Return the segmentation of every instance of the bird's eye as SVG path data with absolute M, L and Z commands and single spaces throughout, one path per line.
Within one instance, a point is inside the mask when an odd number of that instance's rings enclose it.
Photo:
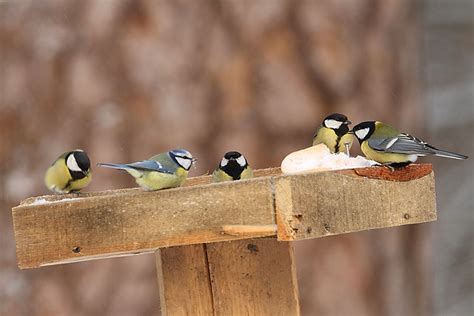
M 176 154 L 174 155 L 178 158 L 191 160 L 193 159 L 192 156 L 186 155 L 176 155 Z

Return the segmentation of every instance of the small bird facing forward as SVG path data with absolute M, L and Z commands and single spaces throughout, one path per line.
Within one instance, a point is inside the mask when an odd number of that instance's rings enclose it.
M 402 133 L 390 126 L 378 121 L 367 121 L 358 124 L 351 130 L 359 141 L 362 151 L 367 158 L 388 166 L 395 168 L 403 167 L 416 161 L 418 157 L 432 155 L 449 158 L 463 160 L 468 158 L 467 156 L 443 150 L 438 149 L 417 138 L 405 133 Z
M 253 178 L 253 172 L 252 168 L 248 164 L 246 159 L 241 153 L 234 151 L 230 151 L 225 154 L 220 163 L 213 173 L 213 182 L 217 182 L 230 181 L 244 179 Z
M 323 143 L 328 147 L 331 153 L 347 152 L 345 153 L 348 154 L 350 153 L 348 152 L 352 145 L 353 140 L 353 136 L 349 133 L 349 129 L 348 125 L 352 123 L 342 114 L 335 113 L 326 117 L 316 132 L 313 138 L 313 146 Z
M 143 189 L 148 191 L 179 187 L 187 177 L 190 168 L 197 159 L 194 159 L 189 151 L 182 149 L 177 149 L 167 152 L 161 153 L 143 161 L 126 164 L 98 163 L 98 166 L 124 170 L 134 177 L 136 181 Z
M 56 193 L 64 193 L 77 192 L 86 187 L 91 182 L 92 176 L 89 157 L 83 150 L 78 149 L 72 151 L 66 152 L 60 155 L 47 170 L 45 174 L 44 181 L 48 189 Z

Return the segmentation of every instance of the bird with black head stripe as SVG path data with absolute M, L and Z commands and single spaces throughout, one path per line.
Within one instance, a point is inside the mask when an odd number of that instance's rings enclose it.
M 240 153 L 236 151 L 230 151 L 225 154 L 218 166 L 213 173 L 213 182 L 219 182 L 239 180 L 244 179 L 248 179 L 253 177 L 253 172 L 252 168 L 248 164 L 246 158 Z
M 92 176 L 90 165 L 90 160 L 86 152 L 80 149 L 76 149 L 76 150 L 65 152 L 58 157 L 47 170 L 45 174 L 44 181 L 48 189 L 56 193 L 64 193 L 77 192 L 86 187 L 91 182 Z
M 335 113 L 326 117 L 322 122 L 315 134 L 313 138 L 313 146 L 320 144 L 325 144 L 329 149 L 331 153 L 335 153 L 344 152 L 349 155 L 349 151 L 352 145 L 353 141 L 353 136 L 349 132 L 349 127 L 348 127 L 351 123 L 345 115 L 337 113 Z
M 436 148 L 417 138 L 406 133 L 403 133 L 394 128 L 379 121 L 368 121 L 357 124 L 351 131 L 359 141 L 362 151 L 367 158 L 375 161 L 381 164 L 389 166 L 393 168 L 400 168 L 408 165 L 416 161 L 418 157 L 431 155 L 454 159 L 463 160 L 469 158 L 464 155 Z

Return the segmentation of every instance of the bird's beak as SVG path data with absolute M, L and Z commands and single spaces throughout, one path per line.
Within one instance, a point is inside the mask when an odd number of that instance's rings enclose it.
M 353 123 L 352 122 L 348 120 L 347 119 L 344 123 L 345 125 L 349 125 Z

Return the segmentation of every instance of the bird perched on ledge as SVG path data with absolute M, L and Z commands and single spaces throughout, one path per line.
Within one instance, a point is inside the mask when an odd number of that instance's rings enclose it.
M 231 151 L 226 153 L 222 159 L 219 165 L 213 173 L 213 182 L 217 182 L 230 181 L 244 179 L 253 178 L 253 172 L 252 168 L 248 164 L 246 158 L 240 153 L 235 151 Z
M 77 149 L 72 151 L 66 152 L 59 156 L 47 170 L 45 175 L 44 182 L 48 189 L 56 193 L 64 193 L 77 192 L 86 187 L 91 182 L 92 176 L 89 157 L 82 149 Z
M 456 153 L 438 149 L 417 138 L 405 133 L 402 133 L 390 126 L 378 121 L 367 121 L 357 124 L 351 131 L 359 141 L 362 151 L 367 158 L 388 166 L 395 168 L 403 167 L 416 161 L 418 157 L 431 155 L 462 160 L 469 158 L 467 156 Z
M 353 136 L 349 132 L 349 127 L 348 127 L 351 123 L 345 115 L 337 113 L 335 113 L 326 117 L 316 132 L 313 138 L 313 146 L 323 143 L 328 147 L 331 153 L 347 152 L 345 153 L 349 156 L 349 151 L 352 145 L 353 140 Z
M 179 187 L 187 177 L 190 168 L 196 161 L 188 150 L 181 149 L 175 149 L 167 152 L 161 153 L 143 161 L 126 164 L 99 163 L 98 166 L 116 169 L 124 170 L 134 177 L 136 181 L 143 189 L 148 191 Z

